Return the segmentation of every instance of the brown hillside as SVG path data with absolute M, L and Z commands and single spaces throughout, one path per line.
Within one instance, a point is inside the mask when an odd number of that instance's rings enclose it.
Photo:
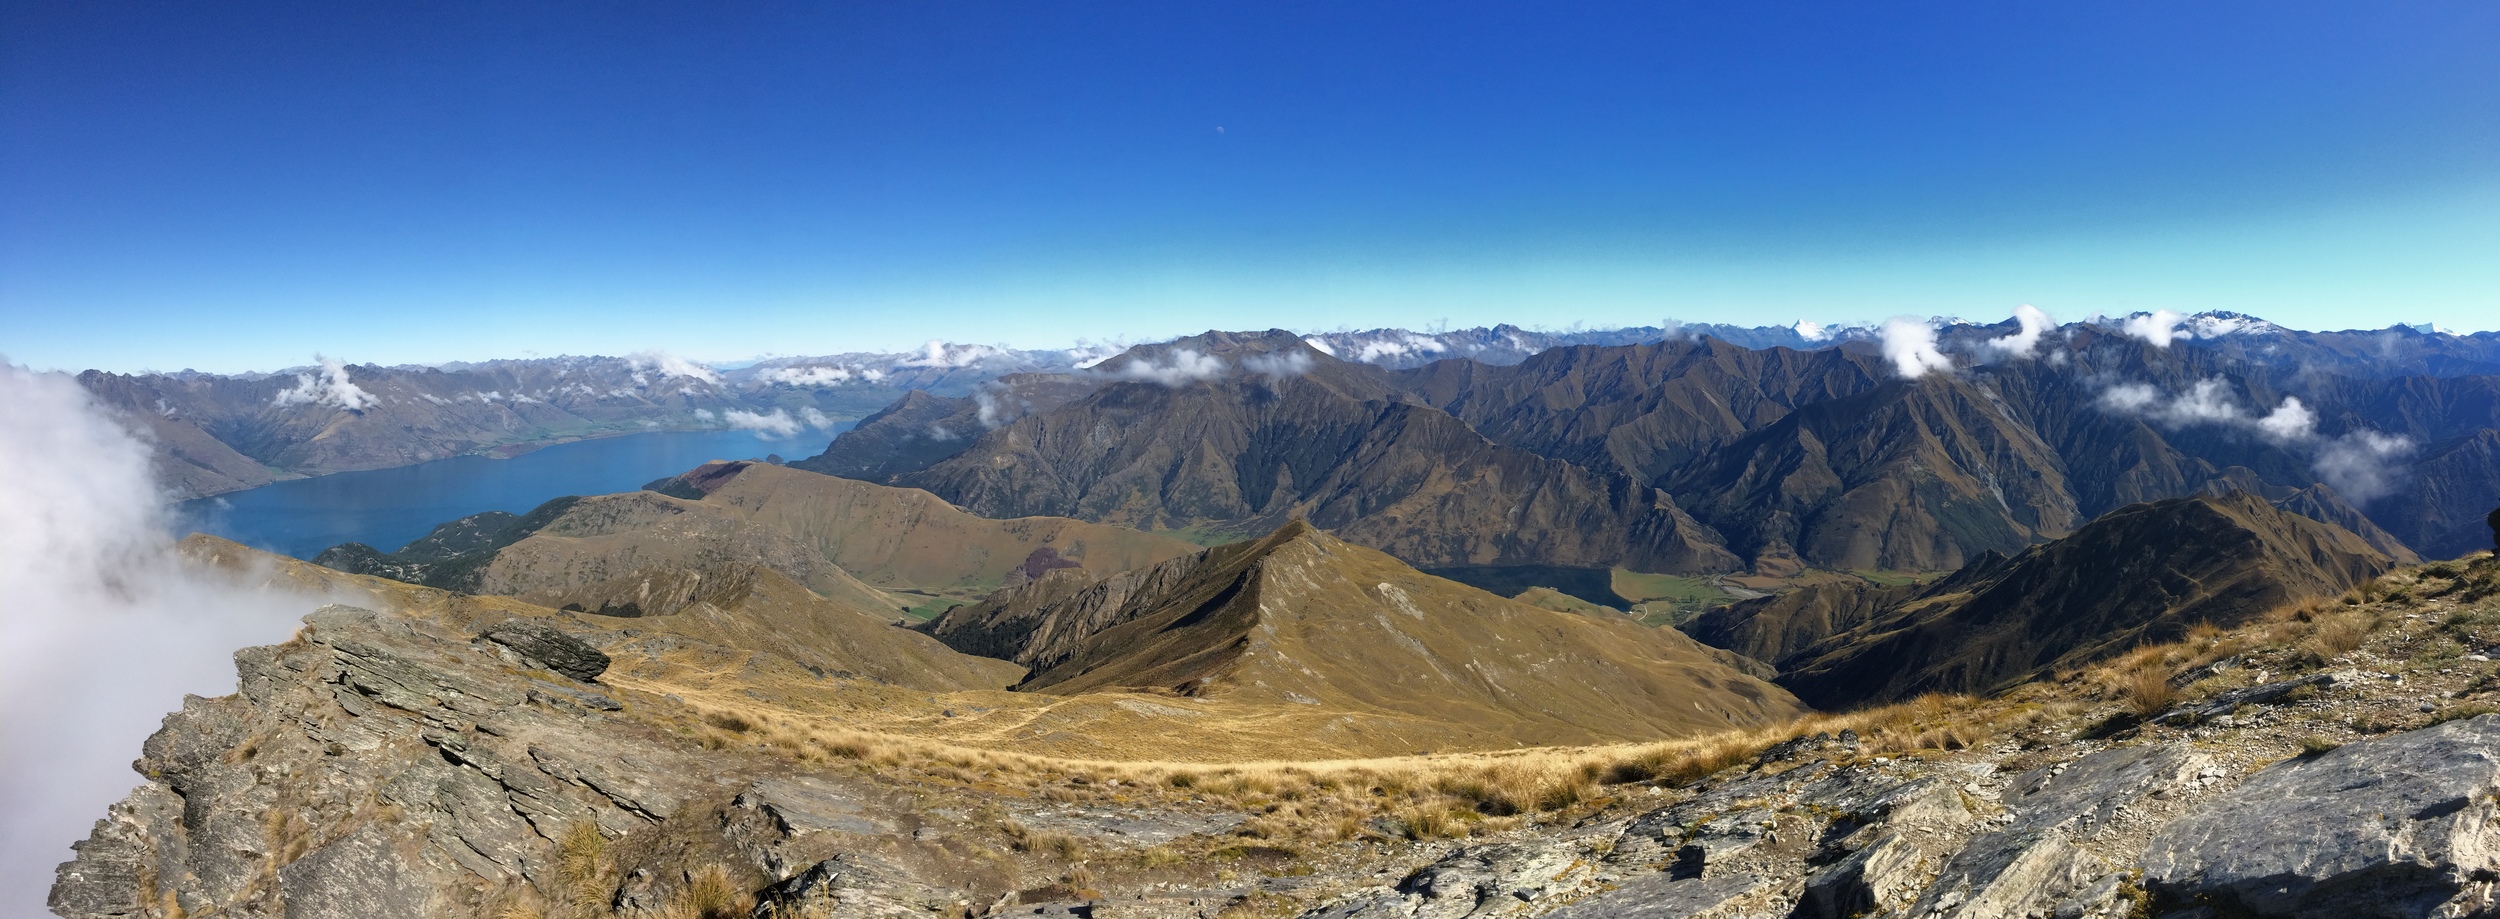
M 2197 623 L 2233 626 L 2295 599 L 2337 594 L 2394 566 L 2388 558 L 2348 531 L 2283 511 L 2252 495 L 2235 493 L 2132 505 L 2104 516 L 2071 535 L 2007 559 L 1984 557 L 1955 575 L 1905 597 L 1898 588 L 1839 588 L 1831 597 L 1769 598 L 1730 605 L 1692 624 L 1697 635 L 1774 655 L 1782 684 L 1818 707 L 1839 708 L 1936 692 L 1990 692 L 2057 670 L 2086 664 L 2146 643 L 2175 640 Z M 1808 643 L 1818 621 L 1842 630 Z
M 676 647 L 699 654 L 778 658 L 821 677 L 859 678 L 926 693 L 997 689 L 1019 678 L 1023 669 L 1001 661 L 959 653 L 926 636 L 894 625 L 889 606 L 877 607 L 828 600 L 772 570 L 749 564 L 725 564 L 704 570 L 658 569 L 568 589 L 538 591 L 527 597 L 465 594 L 342 572 L 262 552 L 221 539 L 195 534 L 180 543 L 182 553 L 196 562 L 265 579 L 272 586 L 400 611 L 472 631 L 509 616 L 537 617 L 569 622 L 569 627 L 640 632 L 645 651 Z M 883 603 L 882 594 L 862 586 L 844 599 Z
M 1787 694 L 1722 662 L 1714 652 L 1671 631 L 1647 628 L 1627 620 L 1550 611 L 1424 574 L 1390 557 L 1294 522 L 1259 540 L 1211 549 L 1198 556 L 1092 582 L 1073 572 L 1053 572 L 1035 584 L 950 613 L 931 629 L 956 649 L 1005 650 L 1036 670 L 1019 688 L 1064 696 L 1111 690 L 1164 691 L 1216 702 L 1288 705 L 1407 716 L 1485 730 L 1528 743 L 1578 743 L 1610 738 L 1671 735 L 1772 722 L 1803 710 Z
M 1097 570 L 1119 571 L 1190 553 L 1197 547 L 1169 537 L 1063 518 L 986 519 L 966 513 L 927 493 L 755 463 L 712 463 L 679 478 L 703 498 L 691 501 L 647 491 L 587 498 L 530 537 L 502 551 L 486 572 L 481 591 L 516 594 L 561 587 L 590 585 L 655 567 L 705 567 L 742 561 L 767 566 L 827 596 L 835 596 L 849 578 L 886 588 L 994 588 L 1042 547 Z

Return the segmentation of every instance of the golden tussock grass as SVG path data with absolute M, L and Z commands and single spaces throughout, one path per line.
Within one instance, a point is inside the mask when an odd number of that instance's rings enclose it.
M 1250 814 L 1241 835 L 1284 843 L 1384 837 L 1433 838 L 1474 835 L 1540 815 L 1571 812 L 1612 799 L 1625 784 L 1682 786 L 1751 762 L 1770 746 L 1798 737 L 1855 730 L 1865 755 L 1965 749 L 1999 732 L 2012 709 L 1960 696 L 1932 696 L 1850 713 L 1813 715 L 1773 727 L 1657 742 L 1322 761 L 1275 761 L 1220 764 L 1065 759 L 964 746 L 938 740 L 841 728 L 761 706 L 734 708 L 716 702 L 696 706 L 680 730 L 707 746 L 744 747 L 806 763 L 843 764 L 891 778 L 1011 791 L 1060 803 L 1155 798 L 1194 799 L 1238 808 Z M 1011 824 L 1001 827 L 1018 852 L 1071 861 L 1088 856 L 1078 840 Z
M 756 908 L 754 897 L 721 866 L 709 865 L 689 872 L 685 883 L 658 912 L 657 919 L 747 919 Z

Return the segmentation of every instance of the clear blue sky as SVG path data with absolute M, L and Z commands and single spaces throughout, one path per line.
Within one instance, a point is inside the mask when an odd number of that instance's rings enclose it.
M 2065 319 L 2148 308 L 2246 310 L 2303 328 L 2500 324 L 2500 3 L 1310 3 L 285 3 L 12 0 L 0 6 L 0 354 L 40 367 L 251 369 L 303 364 L 315 350 L 362 363 L 667 349 L 703 359 L 904 347 L 932 337 L 1040 346 L 1237 327 L 1794 321 L 1938 313 L 1993 318 L 2026 301 Z

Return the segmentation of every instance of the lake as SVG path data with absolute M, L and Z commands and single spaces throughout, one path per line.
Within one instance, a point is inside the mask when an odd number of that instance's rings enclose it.
M 177 504 L 178 531 L 207 533 L 305 560 L 333 545 L 353 540 L 391 552 L 447 521 L 490 510 L 523 513 L 554 497 L 632 491 L 651 481 L 685 471 L 712 459 L 757 459 L 773 453 L 792 460 L 820 453 L 833 433 L 810 432 L 795 439 L 760 439 L 748 430 L 635 434 L 554 445 L 509 459 L 465 456 L 396 468 L 342 473 L 284 482 Z

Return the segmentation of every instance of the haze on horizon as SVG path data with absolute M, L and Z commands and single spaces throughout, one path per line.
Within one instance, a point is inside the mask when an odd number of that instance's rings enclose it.
M 1216 328 L 1529 325 L 1871 321 L 1902 313 L 1993 319 L 2026 302 L 2064 319 L 2151 309 L 2244 311 L 2298 328 L 2500 327 L 2500 57 L 2500 9 L 2484 3 L 2123 5 L 2093 7 L 1619 4 L 1177 7 L 762 4 L 610 10 L 465 2 L 414 10 L 290 3 L 235 7 L 31 0 L 0 9 L 0 354 L 39 368 L 265 370 L 302 365 L 313 352 L 384 365 L 661 348 L 703 359 L 910 348 L 931 337 L 1052 348 L 1080 339 L 1148 340 Z

